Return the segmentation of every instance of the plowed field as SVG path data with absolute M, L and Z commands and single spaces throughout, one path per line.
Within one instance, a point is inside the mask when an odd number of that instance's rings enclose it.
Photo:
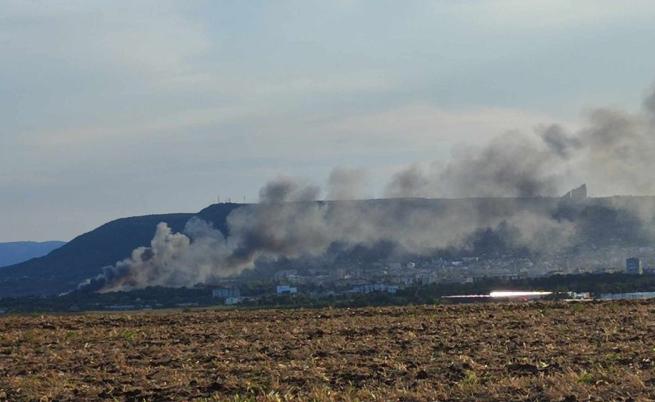
M 298 400 L 496 400 L 500 401 L 537 400 L 573 401 L 578 400 L 655 400 L 655 302 L 595 302 L 578 304 L 548 303 L 454 305 L 448 306 L 302 310 L 214 310 L 58 315 L 0 317 L 0 398 L 13 401 L 28 400 Z

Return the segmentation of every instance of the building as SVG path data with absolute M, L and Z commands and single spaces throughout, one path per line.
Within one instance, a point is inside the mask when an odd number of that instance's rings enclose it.
M 240 290 L 237 288 L 229 287 L 225 287 L 227 288 L 221 288 L 213 289 L 212 292 L 212 297 L 217 298 L 227 299 L 228 298 L 238 298 L 242 295 L 240 295 Z
M 277 295 L 290 294 L 296 294 L 298 291 L 296 287 L 292 287 L 288 285 L 279 285 L 276 287 L 276 291 Z
M 587 198 L 587 188 L 586 184 L 581 185 L 581 186 L 570 191 L 561 198 L 574 201 L 579 201 L 583 200 Z
M 626 260 L 626 272 L 627 274 L 638 275 L 642 275 L 643 273 L 643 268 L 642 263 L 640 259 L 635 257 L 631 257 Z
M 570 300 L 591 300 L 592 296 L 590 292 L 567 292 L 567 295 Z
M 386 292 L 392 294 L 396 294 L 399 288 L 398 286 L 391 286 L 383 284 L 366 284 L 364 285 L 359 285 L 354 287 L 351 291 L 353 293 L 361 293 L 366 294 L 376 292 Z
M 226 305 L 235 305 L 241 303 L 243 300 L 243 298 L 239 297 L 226 297 L 224 303 Z
M 605 293 L 600 295 L 599 300 L 638 300 L 651 299 L 655 298 L 655 292 L 633 292 L 631 293 Z
M 298 271 L 296 270 L 283 270 L 276 272 L 274 275 L 274 279 L 277 281 L 285 281 L 289 279 L 291 277 L 297 277 L 298 275 Z

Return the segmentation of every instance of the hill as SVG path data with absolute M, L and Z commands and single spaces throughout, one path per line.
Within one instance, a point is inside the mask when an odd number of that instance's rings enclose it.
M 67 243 L 59 241 L 36 242 L 24 241 L 21 242 L 16 242 L 0 243 L 0 268 L 7 266 L 16 264 L 35 258 L 44 256 Z
M 189 213 L 175 213 L 132 217 L 114 220 L 78 237 L 47 255 L 0 269 L 0 297 L 14 297 L 30 295 L 51 295 L 74 290 L 80 282 L 101 273 L 102 268 L 128 257 L 135 248 L 149 245 L 158 223 L 166 221 L 174 231 L 182 231 L 187 221 L 197 214 Z M 240 204 L 217 204 L 198 212 L 199 216 L 214 223 L 216 227 L 222 231 L 226 231 L 226 216 Z
M 56 294 L 74 289 L 83 279 L 99 274 L 103 266 L 110 265 L 128 256 L 135 247 L 149 244 L 157 224 L 162 221 L 166 221 L 177 230 L 181 230 L 192 214 L 167 214 L 125 218 L 112 221 L 74 239 L 65 245 L 45 256 L 0 269 L 0 297 L 8 297 L 28 295 Z
M 619 245 L 644 247 L 651 244 L 654 231 L 655 197 L 613 197 L 609 198 L 590 198 L 574 201 L 555 198 L 435 199 L 396 199 L 347 202 L 365 211 L 383 211 L 385 215 L 403 216 L 417 210 L 438 216 L 462 216 L 474 209 L 479 216 L 508 216 L 527 211 L 547 211 L 553 219 L 571 222 L 575 225 L 577 250 Z M 0 298 L 30 295 L 50 295 L 73 290 L 83 280 L 97 276 L 105 266 L 112 265 L 129 256 L 134 248 L 149 245 L 158 223 L 167 222 L 173 231 L 182 231 L 187 221 L 195 215 L 213 223 L 216 228 L 227 234 L 227 216 L 234 210 L 244 205 L 231 203 L 212 205 L 195 214 L 187 213 L 133 217 L 115 220 L 77 238 L 46 256 L 0 269 Z M 503 237 L 507 234 L 488 229 L 473 233 L 467 253 L 480 255 L 503 252 Z M 357 258 L 379 257 L 381 250 L 354 250 L 361 253 Z M 462 250 L 449 250 L 457 254 Z M 335 202 L 329 205 L 339 205 Z

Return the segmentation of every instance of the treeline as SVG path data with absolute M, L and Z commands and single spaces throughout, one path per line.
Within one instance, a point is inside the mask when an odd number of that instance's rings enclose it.
M 246 304 L 252 306 L 272 306 L 285 307 L 316 306 L 351 307 L 417 304 L 426 304 L 449 303 L 453 301 L 441 298 L 452 295 L 483 295 L 495 290 L 501 290 L 550 291 L 555 293 L 576 292 L 589 292 L 595 296 L 605 293 L 621 293 L 651 291 L 655 291 L 655 275 L 630 275 L 622 274 L 598 274 L 558 275 L 531 279 L 505 280 L 494 278 L 489 278 L 468 284 L 437 284 L 417 285 L 398 290 L 395 294 L 381 292 L 365 294 L 351 294 L 314 298 L 302 294 L 291 296 L 272 296 L 260 299 Z
M 216 304 L 217 300 L 212 297 L 210 288 L 175 288 L 151 287 L 127 292 L 98 293 L 87 291 L 78 291 L 59 296 L 8 298 L 0 299 L 0 308 L 10 312 L 66 312 L 104 310 L 157 309 L 181 307 L 185 305 L 194 306 L 207 306 Z
M 434 296 L 443 296 L 451 294 L 473 294 L 488 293 L 494 290 L 540 290 L 558 292 L 572 291 L 577 292 L 589 292 L 593 294 L 610 293 L 620 293 L 646 291 L 655 291 L 655 275 L 631 275 L 623 273 L 606 273 L 598 274 L 555 275 L 551 276 L 527 279 L 505 280 L 490 278 L 469 284 L 437 285 L 419 286 L 418 291 L 427 292 Z
M 655 291 L 655 275 L 601 274 L 583 274 L 579 275 L 560 275 L 530 279 L 508 280 L 489 278 L 467 284 L 435 284 L 417 285 L 398 290 L 395 294 L 379 292 L 365 294 L 347 293 L 325 295 L 327 289 L 313 288 L 300 288 L 300 293 L 292 295 L 277 295 L 272 293 L 273 285 L 267 282 L 252 283 L 239 286 L 242 296 L 246 297 L 239 306 L 243 308 L 294 307 L 351 307 L 441 303 L 450 301 L 442 297 L 452 295 L 462 295 L 485 294 L 495 290 L 551 291 L 555 293 L 574 292 L 589 292 L 593 294 Z M 223 301 L 212 297 L 211 289 L 206 287 L 190 288 L 174 288 L 152 287 L 128 292 L 116 292 L 100 294 L 86 291 L 79 291 L 60 296 L 46 297 L 7 298 L 0 300 L 0 309 L 9 312 L 61 312 L 103 310 L 155 309 L 189 307 L 202 307 L 222 305 Z

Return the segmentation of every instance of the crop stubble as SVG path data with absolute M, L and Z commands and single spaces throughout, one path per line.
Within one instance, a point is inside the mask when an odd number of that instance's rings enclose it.
M 0 319 L 0 399 L 15 400 L 196 400 L 562 400 L 655 400 L 655 302 L 594 302 L 577 304 L 552 303 L 492 304 L 345 309 L 161 311 L 122 313 L 96 313 L 65 315 L 7 316 Z

